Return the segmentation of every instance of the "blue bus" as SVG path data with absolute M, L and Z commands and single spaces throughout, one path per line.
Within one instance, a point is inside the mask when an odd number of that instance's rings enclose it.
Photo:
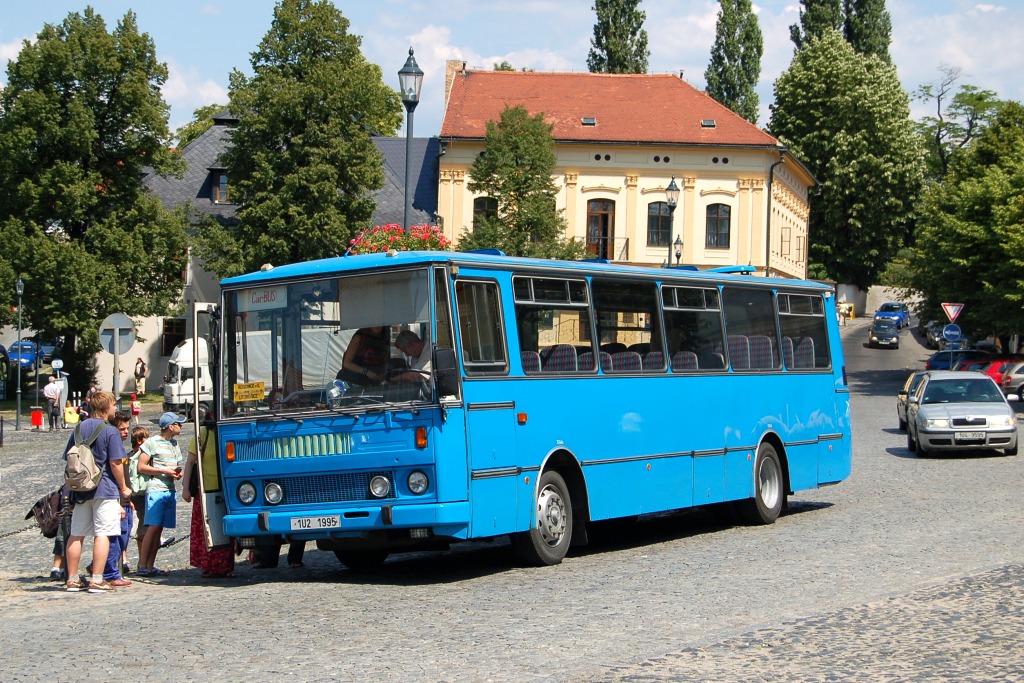
M 223 281 L 220 303 L 204 308 L 213 314 L 211 363 L 219 384 L 211 424 L 218 448 L 218 479 L 203 482 L 210 545 L 237 539 L 245 546 L 311 540 L 353 569 L 377 566 L 392 552 L 449 547 L 453 542 L 509 536 L 520 559 L 534 565 L 557 565 L 572 545 L 585 543 L 590 522 L 727 502 L 750 524 L 774 523 L 790 493 L 841 482 L 851 471 L 850 403 L 832 288 L 820 283 L 717 272 L 519 258 L 480 253 L 394 251 L 272 267 Z

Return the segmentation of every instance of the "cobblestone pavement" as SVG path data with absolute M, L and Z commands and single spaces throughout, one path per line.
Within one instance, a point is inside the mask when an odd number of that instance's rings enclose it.
M 1 536 L 25 526 L 24 515 L 33 501 L 60 481 L 59 453 L 70 433 L 7 433 L 0 454 L 0 603 L 3 681 L 111 679 L 361 681 L 930 681 L 935 680 L 1024 681 L 1024 505 L 1024 458 L 980 455 L 913 458 L 895 424 L 895 391 L 908 371 L 928 355 L 908 334 L 899 351 L 867 350 L 860 343 L 866 319 L 855 319 L 844 333 L 853 394 L 855 464 L 851 478 L 836 486 L 798 493 L 777 523 L 768 527 L 732 526 L 708 510 L 693 510 L 592 529 L 590 546 L 574 550 L 558 568 L 519 568 L 504 542 L 461 545 L 451 552 L 398 555 L 371 576 L 352 573 L 310 545 L 303 569 L 257 570 L 240 561 L 237 579 L 205 582 L 187 563 L 187 541 L 159 551 L 158 564 L 172 571 L 167 578 L 141 581 L 112 595 L 67 594 L 47 580 L 50 544 L 34 530 Z M 189 509 L 179 502 L 177 536 L 187 533 Z

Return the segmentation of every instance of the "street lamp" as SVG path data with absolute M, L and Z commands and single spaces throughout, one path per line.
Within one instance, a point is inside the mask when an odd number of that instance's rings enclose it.
M 16 395 L 16 419 L 15 430 L 20 431 L 21 409 L 21 368 L 24 351 L 21 347 L 22 317 L 22 298 L 24 291 L 24 283 L 20 275 L 16 282 L 16 293 L 18 302 L 17 335 L 18 342 L 17 346 L 18 350 L 17 366 L 18 370 L 17 374 Z
M 679 188 L 675 181 L 673 175 L 665 191 L 667 203 L 670 215 L 669 229 L 671 238 L 674 232 L 674 212 L 677 206 L 680 192 Z M 681 251 L 682 243 L 677 235 L 674 244 L 676 248 L 676 261 L 678 266 L 682 254 Z M 671 255 L 667 260 L 668 264 L 671 265 Z
M 410 47 L 407 61 L 398 73 L 402 100 L 408 114 L 406 130 L 405 187 L 405 199 L 403 219 L 403 228 L 408 235 L 410 231 L 410 218 L 412 203 L 412 195 L 409 190 L 412 185 L 412 169 L 411 165 L 413 130 L 413 113 L 420 99 L 420 94 L 424 72 L 419 68 L 414 56 L 414 50 Z

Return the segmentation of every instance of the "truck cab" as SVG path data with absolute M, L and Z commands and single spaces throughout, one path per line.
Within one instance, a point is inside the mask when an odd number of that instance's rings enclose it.
M 209 409 L 213 399 L 207 340 L 201 338 L 194 340 L 189 338 L 177 345 L 170 356 L 167 373 L 164 377 L 163 389 L 164 395 L 163 410 L 186 414 L 190 420 L 194 418 L 195 384 L 198 383 L 199 405 L 200 420 Z

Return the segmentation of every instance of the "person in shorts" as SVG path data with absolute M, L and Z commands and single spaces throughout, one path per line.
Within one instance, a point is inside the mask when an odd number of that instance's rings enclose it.
M 93 398 L 93 417 L 81 423 L 81 439 L 86 440 L 97 430 L 103 430 L 95 440 L 91 449 L 102 475 L 97 488 L 87 492 L 72 492 L 73 511 L 70 536 L 66 547 L 68 577 L 65 588 L 69 592 L 79 592 L 83 590 L 93 593 L 113 592 L 117 589 L 103 578 L 102 571 L 110 550 L 110 537 L 120 534 L 121 512 L 121 501 L 130 495 L 130 490 L 125 484 L 123 467 L 117 466 L 124 457 L 124 451 L 119 432 L 106 421 L 114 414 L 116 400 L 112 392 L 100 391 Z M 83 581 L 78 575 L 84 537 L 93 536 L 93 572 L 88 581 Z M 65 460 L 76 439 L 72 434 L 64 451 Z
M 147 484 L 145 521 L 146 529 L 137 572 L 138 576 L 165 576 L 167 572 L 155 566 L 155 557 L 161 545 L 161 535 L 164 528 L 173 529 L 176 525 L 176 495 L 175 482 L 182 478 L 182 455 L 176 439 L 181 433 L 182 426 L 187 417 L 166 411 L 159 419 L 160 433 L 147 439 L 140 448 L 138 472 L 150 478 Z

